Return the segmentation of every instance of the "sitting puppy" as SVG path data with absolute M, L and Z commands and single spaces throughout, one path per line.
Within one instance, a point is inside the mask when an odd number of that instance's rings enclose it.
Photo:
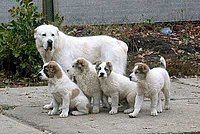
M 68 71 L 69 75 L 74 76 L 77 83 L 77 84 L 81 89 L 86 96 L 91 100 L 92 97 L 93 99 L 93 106 L 92 113 L 99 113 L 100 101 L 102 97 L 102 92 L 101 90 L 99 81 L 96 73 L 95 66 L 90 62 L 84 58 L 78 58 L 74 60 L 72 66 Z
M 96 64 L 97 75 L 98 75 L 100 82 L 101 88 L 103 92 L 107 97 L 111 97 L 111 102 L 112 100 L 111 107 L 111 112 L 110 110 L 109 114 L 116 114 L 118 111 L 118 104 L 124 100 L 129 103 L 129 108 L 125 110 L 124 109 L 124 113 L 128 113 L 132 112 L 134 108 L 134 104 L 136 93 L 137 84 L 136 83 L 131 81 L 126 77 L 120 74 L 114 72 L 112 66 L 111 62 L 100 62 Z
M 166 63 L 164 58 L 162 57 L 161 56 L 160 60 L 162 67 L 159 67 L 151 69 L 145 64 L 143 63 L 136 63 L 134 69 L 133 68 L 131 75 L 130 73 L 130 78 L 132 81 L 136 81 L 138 84 L 138 90 L 135 103 L 135 107 L 134 112 L 129 114 L 129 118 L 130 116 L 132 118 L 137 116 L 141 108 L 141 107 L 144 97 L 149 97 L 151 100 L 151 114 L 152 116 L 156 116 L 158 113 L 162 112 L 161 95 L 161 90 L 164 94 L 165 98 L 165 108 L 166 110 L 170 108 L 169 105 L 170 97 L 169 99 L 170 82 L 170 78 L 167 71 L 166 70 Z
M 79 115 L 88 114 L 89 112 L 89 102 L 87 98 L 75 83 L 72 82 L 64 72 L 60 65 L 54 61 L 49 61 L 51 62 L 48 62 L 43 65 L 43 69 L 40 71 L 38 75 L 40 79 L 44 80 L 48 80 L 49 84 L 49 89 L 53 97 L 53 110 L 48 113 L 49 115 L 53 115 L 58 113 L 59 109 L 59 106 L 62 106 L 60 107 L 62 111 L 60 115 L 60 117 L 67 117 L 69 112 L 69 109 L 73 109 L 75 108 L 78 110 L 71 113 L 74 115 Z

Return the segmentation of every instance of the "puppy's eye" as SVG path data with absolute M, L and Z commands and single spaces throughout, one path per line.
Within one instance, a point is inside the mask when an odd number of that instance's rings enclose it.
M 104 68 L 106 72 L 107 70 L 108 72 L 108 68 Z
M 72 68 L 74 68 L 74 65 L 72 65 Z
M 52 34 L 52 36 L 55 36 L 55 34 Z
M 42 34 L 42 36 L 46 36 L 46 34 Z
M 135 74 L 138 74 L 139 72 L 140 71 L 135 71 Z

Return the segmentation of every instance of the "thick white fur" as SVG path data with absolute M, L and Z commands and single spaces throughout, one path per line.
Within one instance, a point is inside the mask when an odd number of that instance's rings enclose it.
M 49 113 L 47 114 L 51 115 L 58 114 L 59 110 L 59 106 L 60 107 L 62 111 L 60 115 L 60 117 L 67 117 L 69 112 L 69 108 L 71 110 L 76 108 L 78 110 L 76 111 L 72 111 L 72 114 L 75 115 L 79 115 L 88 114 L 89 112 L 89 102 L 87 98 L 75 83 L 70 80 L 66 74 L 65 74 L 60 65 L 55 62 L 60 69 L 61 71 L 62 76 L 61 78 L 57 78 L 55 75 L 53 78 L 48 78 L 44 72 L 44 67 L 48 65 L 51 62 L 53 62 L 54 61 L 50 61 L 50 62 L 48 62 L 43 65 L 43 69 L 40 72 L 40 79 L 44 80 L 48 80 L 49 83 L 48 88 L 50 91 L 53 97 L 53 102 L 52 100 L 53 106 L 53 110 L 49 111 Z M 73 94 L 74 90 L 76 90 L 75 95 Z
M 160 61 L 164 67 L 165 68 L 160 67 L 155 68 L 151 69 L 145 64 L 141 63 L 136 64 L 130 75 L 130 79 L 137 82 L 138 84 L 138 90 L 135 103 L 135 107 L 134 112 L 129 114 L 129 118 L 130 116 L 132 118 L 137 116 L 141 108 L 143 101 L 144 97 L 147 97 L 151 99 L 151 115 L 154 116 L 155 116 L 162 112 L 161 92 L 161 90 L 164 94 L 165 98 L 165 108 L 167 111 L 170 107 L 169 105 L 170 97 L 169 99 L 170 85 L 170 78 L 168 73 L 166 70 L 166 63 L 163 57 L 162 58 L 161 56 Z
M 62 67 L 65 72 L 71 65 L 73 60 L 79 57 L 83 57 L 89 60 L 90 62 L 95 63 L 95 62 L 100 60 L 107 61 L 111 61 L 113 65 L 113 70 L 118 73 L 123 74 L 125 74 L 125 72 L 127 61 L 127 53 L 128 49 L 127 45 L 123 41 L 107 36 L 104 35 L 100 36 L 78 37 L 69 36 L 60 31 L 59 30 L 58 28 L 52 25 L 41 25 L 35 29 L 35 33 L 34 35 L 36 43 L 36 46 L 39 52 L 42 57 L 44 63 L 49 62 L 47 61 L 53 60 L 59 63 Z M 52 50 L 48 50 L 48 45 L 47 41 L 49 40 L 53 41 L 52 42 Z
M 95 68 L 95 65 L 94 65 L 90 62 L 84 58 L 78 58 L 74 60 L 71 68 L 70 68 L 68 73 L 76 78 L 77 84 L 88 98 L 89 98 L 90 101 L 92 97 L 93 99 L 93 106 L 92 113 L 99 113 L 100 101 L 102 97 L 102 93 L 100 85 Z
M 112 102 L 111 105 L 111 109 L 109 112 L 109 114 L 116 114 L 118 111 L 118 106 L 119 102 L 121 102 L 125 100 L 129 104 L 129 108 L 125 110 L 124 109 L 124 113 L 129 113 L 133 111 L 135 98 L 136 94 L 137 85 L 136 83 L 129 80 L 130 79 L 126 77 L 113 71 L 112 70 L 112 64 L 109 62 L 104 62 L 97 64 L 96 68 L 97 72 L 100 82 L 101 88 L 103 92 L 107 97 L 111 97 Z

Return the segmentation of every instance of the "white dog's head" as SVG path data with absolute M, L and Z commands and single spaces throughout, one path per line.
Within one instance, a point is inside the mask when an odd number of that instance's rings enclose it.
M 107 78 L 111 73 L 113 69 L 111 62 L 97 62 L 96 65 L 96 69 L 98 77 Z
M 71 67 L 68 71 L 68 72 L 70 76 L 74 76 L 82 74 L 84 72 L 88 71 L 89 69 L 89 61 L 88 61 L 84 58 L 78 58 L 74 60 Z
M 147 77 L 146 76 L 150 69 L 146 64 L 142 63 L 136 63 L 132 71 L 132 72 L 129 77 L 130 79 L 131 80 L 137 82 L 139 80 L 143 80 Z
M 43 66 L 43 69 L 39 72 L 38 77 L 39 79 L 44 80 L 48 80 L 53 78 L 60 79 L 62 78 L 62 74 L 63 75 L 61 66 L 56 62 L 55 61 L 51 61 L 47 63 L 46 62 Z
M 43 47 L 45 51 L 54 51 L 54 50 L 56 47 L 57 42 L 59 34 L 59 29 L 56 27 L 52 25 L 48 25 L 44 24 L 46 25 L 41 25 L 36 28 L 35 30 L 34 37 L 36 41 L 36 47 L 39 48 Z

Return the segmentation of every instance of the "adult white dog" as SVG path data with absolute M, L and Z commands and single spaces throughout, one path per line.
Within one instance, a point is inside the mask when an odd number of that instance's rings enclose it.
M 48 62 L 52 60 L 56 61 L 57 62 L 61 65 L 65 72 L 71 65 L 74 59 L 81 57 L 88 59 L 90 62 L 94 63 L 101 60 L 104 61 L 109 61 L 112 63 L 114 71 L 121 74 L 125 74 L 125 70 L 127 62 L 127 53 L 128 49 L 127 44 L 120 40 L 107 36 L 103 35 L 99 36 L 79 37 L 68 36 L 62 32 L 56 27 L 52 25 L 41 25 L 35 29 L 34 37 L 36 42 L 36 46 L 39 52 L 42 57 L 44 63 Z

